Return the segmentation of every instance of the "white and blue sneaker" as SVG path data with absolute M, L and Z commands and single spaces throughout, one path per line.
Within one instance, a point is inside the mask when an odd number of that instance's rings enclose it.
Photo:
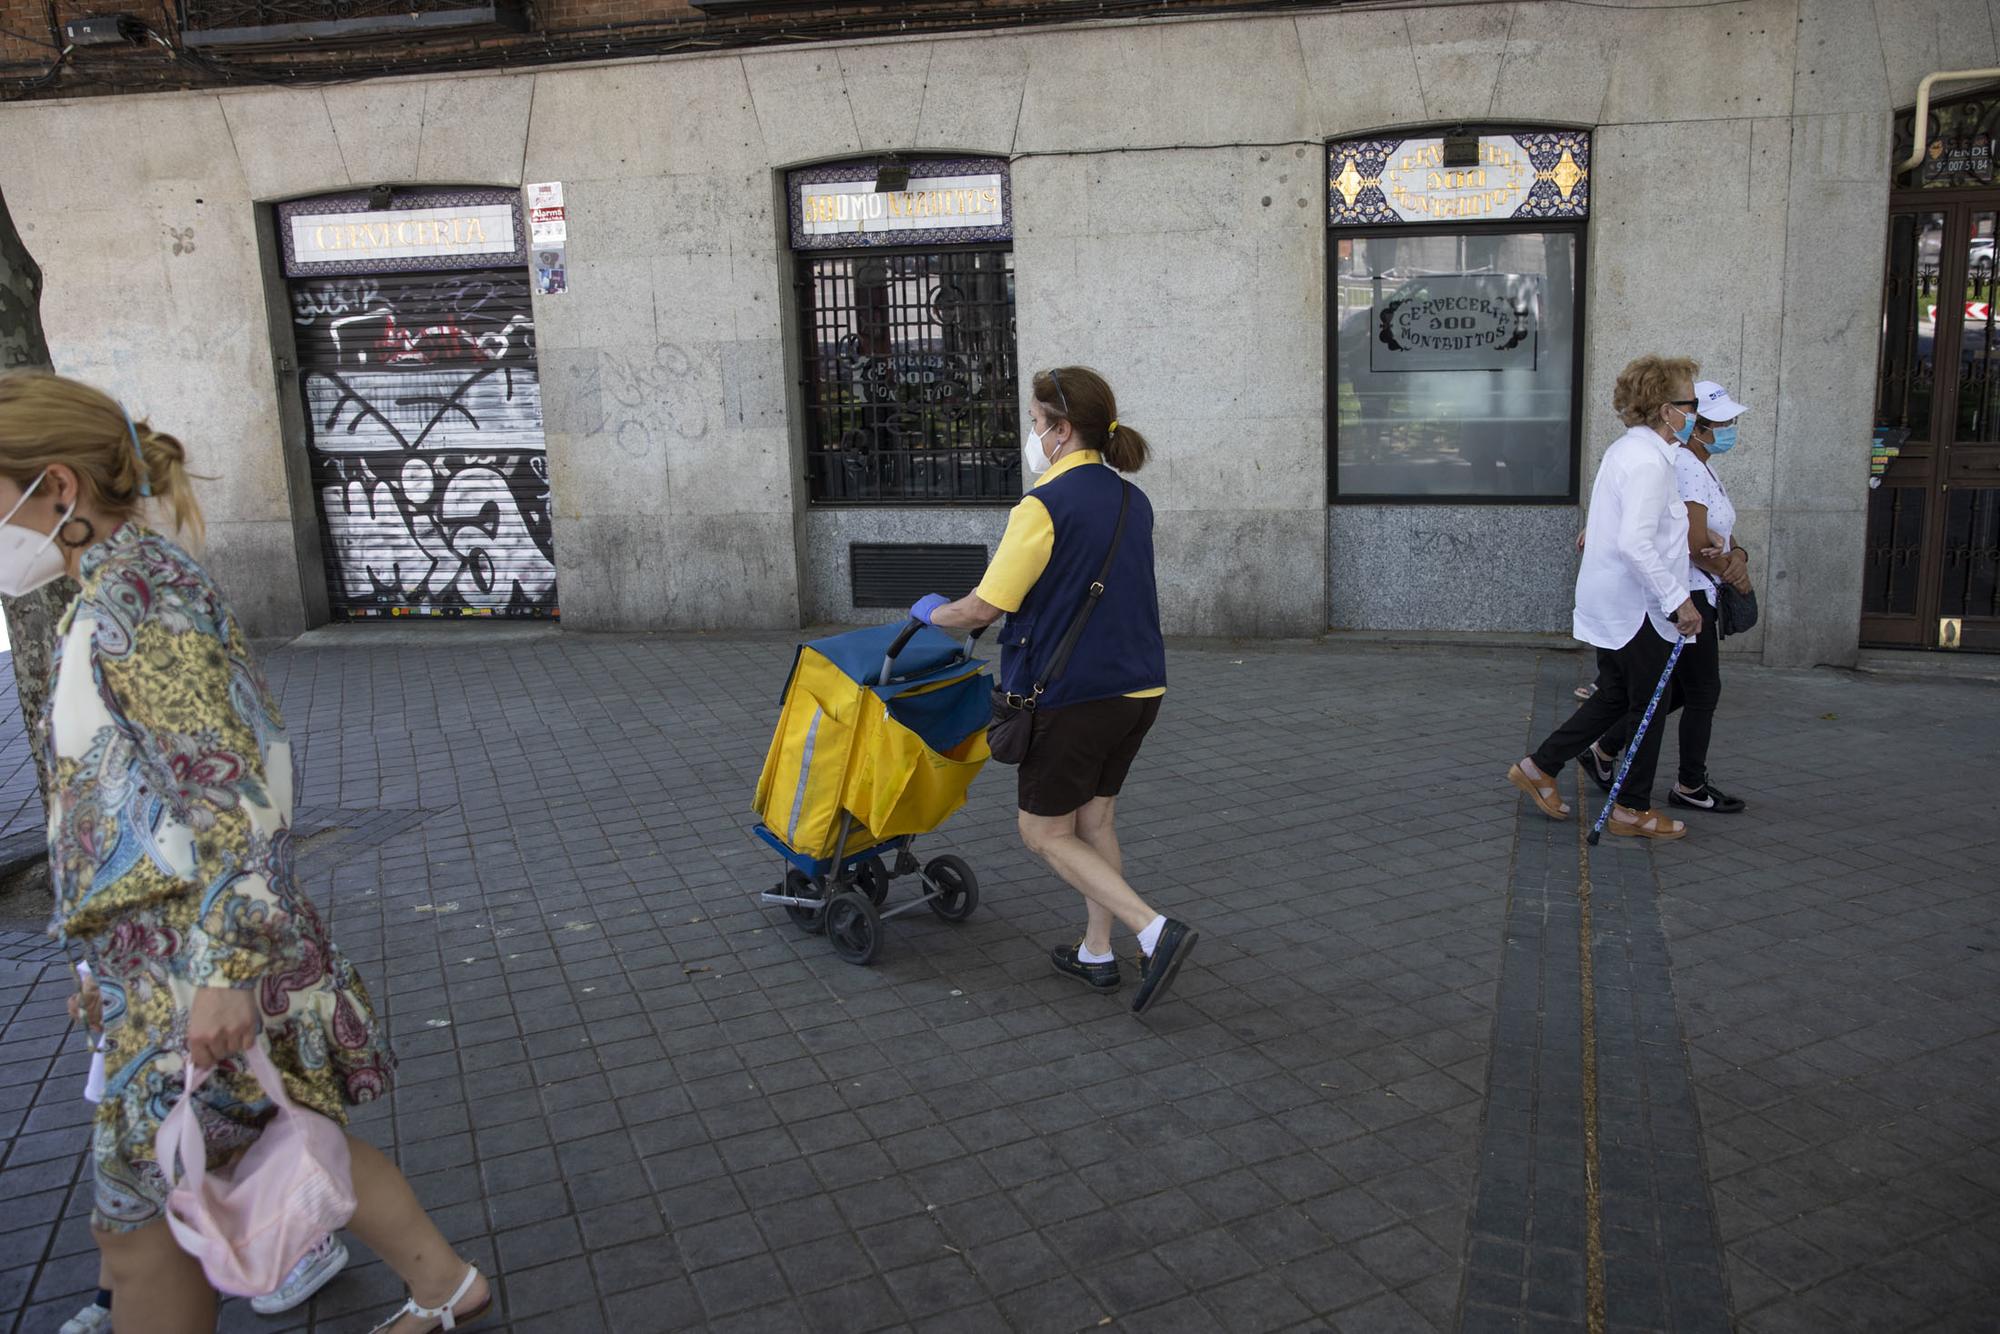
M 333 1235 L 329 1235 L 298 1261 L 279 1287 L 273 1292 L 251 1299 L 251 1309 L 261 1315 L 275 1315 L 289 1311 L 307 1301 L 346 1267 L 349 1257 L 346 1247 Z

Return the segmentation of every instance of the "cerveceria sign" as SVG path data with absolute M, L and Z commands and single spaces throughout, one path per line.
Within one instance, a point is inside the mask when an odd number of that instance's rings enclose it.
M 803 169 L 789 174 L 791 239 L 796 249 L 822 249 L 882 245 L 987 242 L 1011 239 L 1011 195 L 1006 162 L 977 159 L 911 161 L 905 189 L 878 190 L 877 164 L 869 162 Z
M 332 216 L 322 221 L 294 220 L 294 237 L 300 257 L 312 259 L 348 252 L 400 257 L 455 252 L 488 253 L 512 249 L 511 218 L 490 219 L 476 214 L 417 216 L 361 213 Z M 498 238 L 488 234 L 489 221 L 497 223 Z
M 420 190 L 397 195 L 388 209 L 371 208 L 365 196 L 304 201 L 279 207 L 287 272 L 294 277 L 334 272 L 366 273 L 485 267 L 525 258 L 519 192 L 498 190 Z
M 1540 276 L 1509 274 L 1435 274 L 1398 286 L 1379 277 L 1374 280 L 1375 337 L 1371 350 L 1371 370 L 1380 371 L 1534 369 L 1537 349 L 1535 309 L 1539 302 Z

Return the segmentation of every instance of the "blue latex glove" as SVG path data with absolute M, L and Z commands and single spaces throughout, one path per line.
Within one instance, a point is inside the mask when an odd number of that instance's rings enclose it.
M 911 617 L 926 624 L 935 626 L 934 615 L 937 610 L 949 604 L 953 600 L 943 595 L 934 593 L 926 595 L 912 606 L 909 613 Z

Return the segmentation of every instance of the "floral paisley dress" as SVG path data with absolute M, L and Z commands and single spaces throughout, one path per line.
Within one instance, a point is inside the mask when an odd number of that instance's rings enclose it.
M 168 1189 L 153 1150 L 158 1124 L 181 1097 L 187 1025 L 196 987 L 211 986 L 254 990 L 270 1050 L 294 1100 L 344 1123 L 346 1108 L 386 1092 L 394 1062 L 363 985 L 294 881 L 291 835 L 293 761 L 282 718 L 217 587 L 185 551 L 161 536 L 129 522 L 83 556 L 81 593 L 59 627 L 54 683 L 42 722 L 54 762 L 49 829 L 57 933 L 87 948 L 104 994 L 107 1086 L 94 1123 L 95 1227 L 124 1232 L 156 1220 Z M 271 1110 L 254 1077 L 231 1062 L 196 1095 L 212 1166 L 254 1141 Z

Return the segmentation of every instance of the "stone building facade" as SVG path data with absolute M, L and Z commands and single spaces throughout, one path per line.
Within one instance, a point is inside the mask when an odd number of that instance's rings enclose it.
M 289 86 L 130 87 L 0 104 L 0 188 L 48 277 L 44 314 L 59 369 L 105 385 L 189 443 L 206 483 L 213 563 L 256 631 L 275 635 L 370 612 L 551 615 L 569 629 L 770 628 L 875 616 L 929 570 L 946 590 L 997 541 L 1018 474 L 1020 387 L 1049 363 L 1098 366 L 1157 453 L 1141 480 L 1156 503 L 1163 611 L 1170 633 L 1217 636 L 1565 631 L 1581 511 L 1595 457 L 1619 432 L 1608 403 L 1618 368 L 1645 351 L 1688 353 L 1752 409 L 1725 467 L 1765 614 L 1741 648 L 1777 665 L 1851 662 L 1860 639 L 1894 117 L 1933 70 L 2000 64 L 1993 14 L 1976 0 L 1751 0 L 1689 9 L 1526 1 L 1473 6 L 1205 8 L 1139 19 L 965 22 L 911 38 L 886 36 L 540 63 L 501 41 L 488 68 Z M 1486 320 L 1443 351 L 1381 341 L 1392 304 L 1429 318 Z M 532 185 L 562 186 L 538 243 Z

